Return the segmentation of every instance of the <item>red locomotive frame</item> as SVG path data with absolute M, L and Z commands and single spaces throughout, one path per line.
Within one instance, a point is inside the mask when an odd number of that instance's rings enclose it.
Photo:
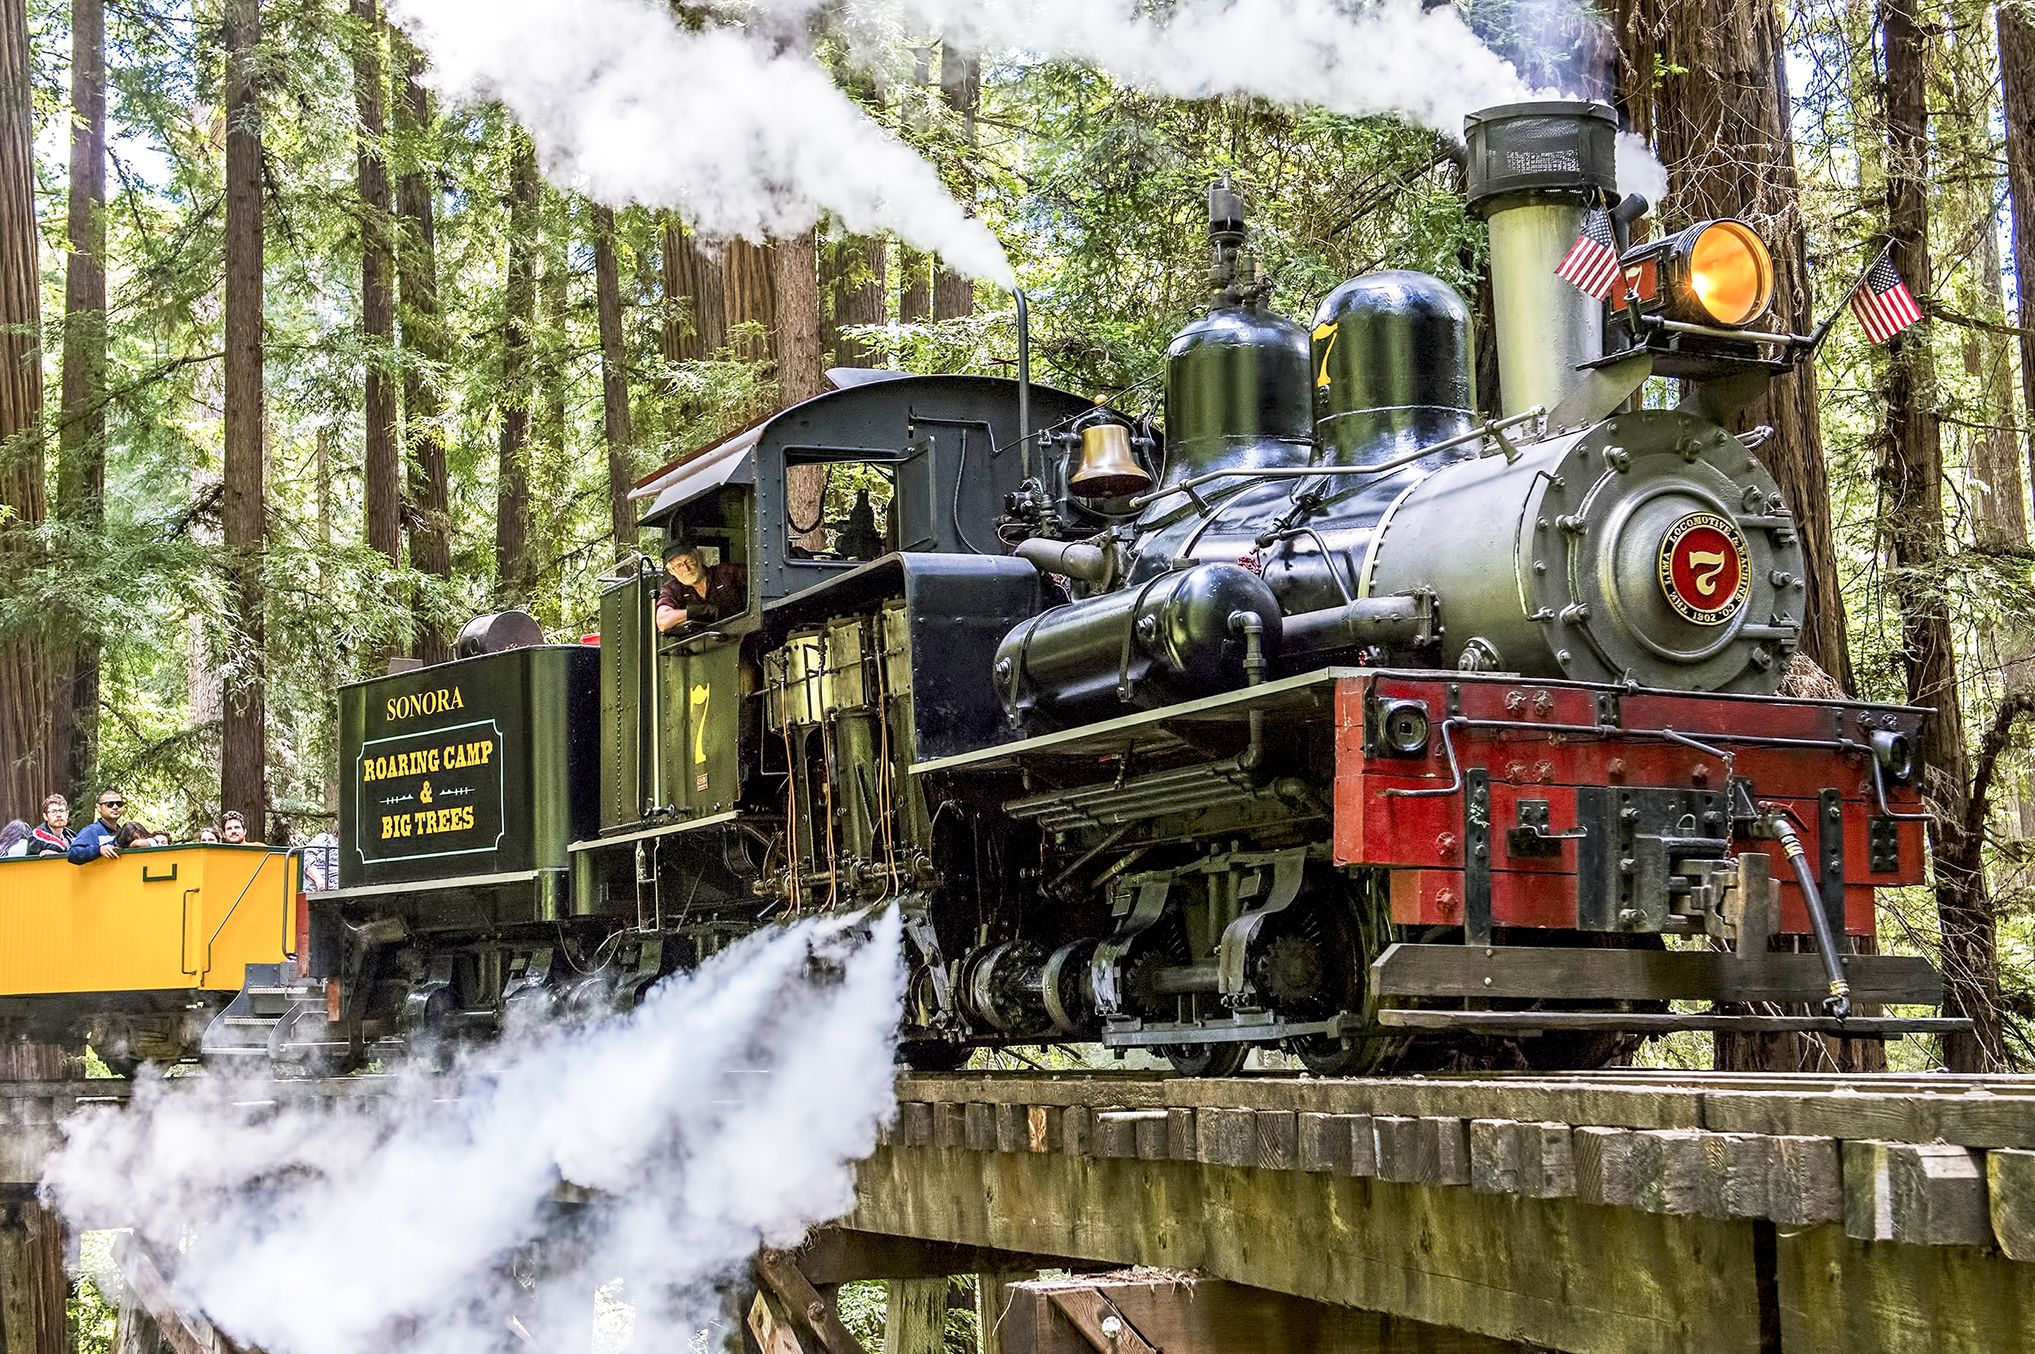
M 1733 774 L 1746 779 L 1760 803 L 1783 806 L 1801 826 L 1803 842 L 1819 868 L 1833 921 L 1854 937 L 1874 935 L 1874 889 L 1923 882 L 1925 857 L 1919 793 L 1879 771 L 1870 744 L 1875 731 L 1914 737 L 1923 712 L 1909 708 L 1742 696 L 1678 694 L 1462 674 L 1382 672 L 1337 682 L 1333 845 L 1336 863 L 1390 868 L 1392 921 L 1401 925 L 1465 926 L 1477 832 L 1466 820 L 1466 798 L 1480 773 L 1486 781 L 1489 923 L 1495 927 L 1588 929 L 1580 864 L 1590 827 L 1578 807 L 1594 792 L 1681 790 L 1723 798 Z M 1378 746 L 1375 712 L 1394 700 L 1423 703 L 1434 733 L 1418 755 L 1394 755 Z M 1810 933 L 1803 897 L 1774 841 L 1738 840 L 1736 851 L 1767 851 L 1781 888 L 1780 932 Z M 1546 806 L 1540 831 L 1517 838 L 1523 804 Z

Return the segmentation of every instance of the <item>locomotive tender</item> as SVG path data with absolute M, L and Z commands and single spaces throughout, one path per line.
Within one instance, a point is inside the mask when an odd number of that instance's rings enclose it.
M 341 889 L 313 897 L 302 976 L 259 974 L 214 1043 L 350 1062 L 386 1041 L 491 1031 L 516 1011 L 606 1008 L 762 925 L 820 909 L 898 907 L 913 973 L 902 1053 L 917 1066 L 956 1065 L 974 1046 L 1088 1040 L 1157 1052 L 1188 1073 L 1234 1071 L 1252 1046 L 1284 1046 L 1321 1073 L 1491 1055 L 1543 1065 L 1600 1060 L 1632 1034 L 1687 1027 L 1887 1034 L 1959 1023 L 1853 1013 L 1851 1003 L 1936 1005 L 1941 985 L 1926 961 L 1849 952 L 1874 930 L 1873 889 L 1924 878 L 1913 708 L 1780 697 L 1808 602 L 1797 522 L 1729 413 L 1814 347 L 1811 337 L 1759 331 L 1774 273 L 1750 229 L 1719 221 L 1627 250 L 1625 294 L 1607 308 L 1553 275 L 1588 209 L 1611 208 L 1621 234 L 1646 204 L 1615 196 L 1610 109 L 1544 102 L 1481 112 L 1469 123 L 1469 203 L 1489 223 L 1502 399 L 1490 419 L 1473 412 L 1466 307 L 1437 278 L 1398 269 L 1356 277 L 1323 300 L 1310 330 L 1273 313 L 1249 263 L 1242 203 L 1223 185 L 1210 191 L 1211 303 L 1168 349 L 1164 427 L 1029 381 L 867 372 L 647 481 L 642 524 L 747 572 L 746 611 L 663 635 L 651 626 L 656 564 L 634 559 L 604 584 L 598 648 L 521 643 L 503 617 L 470 626 L 459 659 L 344 688 Z M 1675 408 L 1631 407 L 1649 374 L 1683 380 Z

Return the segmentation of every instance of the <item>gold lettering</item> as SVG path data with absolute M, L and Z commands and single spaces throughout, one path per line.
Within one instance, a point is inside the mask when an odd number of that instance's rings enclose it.
M 411 693 L 385 699 L 385 721 L 393 723 L 428 715 L 445 714 L 460 710 L 464 708 L 463 694 L 457 686 L 418 693 Z

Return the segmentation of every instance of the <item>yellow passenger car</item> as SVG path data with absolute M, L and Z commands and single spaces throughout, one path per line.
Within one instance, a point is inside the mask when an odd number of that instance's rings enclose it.
M 182 845 L 127 849 L 119 857 L 75 865 L 62 856 L 0 859 L 0 1026 L 51 1042 L 92 1044 L 116 1070 L 147 1059 L 173 1060 L 193 1053 L 206 1024 L 244 987 L 249 964 L 280 964 L 295 957 L 301 867 L 295 852 L 264 846 Z

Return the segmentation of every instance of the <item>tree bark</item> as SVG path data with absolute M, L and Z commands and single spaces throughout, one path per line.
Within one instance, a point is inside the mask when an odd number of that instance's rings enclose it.
M 829 308 L 825 347 L 829 350 L 831 365 L 852 367 L 889 365 L 877 345 L 842 332 L 852 326 L 881 325 L 888 319 L 887 241 L 878 235 L 836 239 L 823 250 L 824 286 Z
M 40 304 L 32 138 L 33 115 L 25 0 L 0 0 L 0 594 L 19 590 L 39 560 L 28 534 L 44 520 L 45 492 L 41 433 Z M 36 627 L 23 622 L 0 642 L 0 788 L 12 805 L 34 805 L 47 791 L 51 766 L 50 677 L 45 639 Z
M 236 631 L 227 668 L 222 726 L 221 809 L 240 811 L 251 825 L 266 824 L 264 596 L 262 570 L 265 543 L 263 231 L 261 120 L 256 79 L 260 33 L 260 0 L 227 0 L 223 28 L 226 62 L 224 457 L 222 531 L 229 599 Z
M 1882 522 L 1893 553 L 1891 574 L 1901 615 L 1902 653 L 1909 703 L 1927 708 L 1920 748 L 1932 821 L 1935 881 L 1948 1012 L 1974 1020 L 1976 1034 L 1945 1038 L 1945 1058 L 1953 1070 L 1981 1070 L 2001 1064 L 1994 924 L 1981 859 L 1982 835 L 1966 830 L 1970 788 L 1957 669 L 1957 652 L 1940 576 L 1945 553 L 1940 432 L 1933 406 L 1935 379 L 1930 348 L 1931 321 L 1926 320 L 1891 341 L 1891 360 L 1884 392 L 1888 413 L 1885 448 L 1878 470 L 1883 498 Z M 1885 44 L 1888 210 L 1893 264 L 1927 312 L 1932 286 L 1928 233 L 1928 44 L 1918 20 L 1915 0 L 1880 0 L 1879 13 Z
M 972 150 L 976 143 L 976 120 L 980 91 L 979 62 L 975 56 L 942 47 L 941 96 L 948 109 L 959 118 L 962 143 Z M 972 279 L 939 267 L 934 278 L 932 303 L 934 319 L 951 319 L 971 314 L 974 306 L 974 285 Z
M 931 317 L 931 283 L 932 261 L 928 254 L 900 241 L 899 274 L 899 320 L 903 324 L 922 323 Z M 914 48 L 914 68 L 912 82 L 904 103 L 903 121 L 908 132 L 917 133 L 922 130 L 924 101 L 922 92 L 930 85 L 931 46 L 919 45 Z
M 498 472 L 496 542 L 498 599 L 505 606 L 528 606 L 535 580 L 529 550 L 530 503 L 528 473 L 529 404 L 531 392 L 530 330 L 534 316 L 539 193 L 540 189 L 533 145 L 519 129 L 513 132 L 512 168 L 509 189 L 509 253 L 505 308 Z
M 404 82 L 394 113 L 401 143 L 411 154 L 396 187 L 400 232 L 397 262 L 402 302 L 403 381 L 402 396 L 408 463 L 410 562 L 417 573 L 449 583 L 451 572 L 451 530 L 442 398 L 437 384 L 445 353 L 436 271 L 434 185 L 431 159 L 418 144 L 434 121 L 429 95 L 422 81 L 423 55 L 399 35 L 391 34 L 403 56 Z M 445 662 L 453 655 L 444 628 L 431 613 L 420 588 L 413 626 L 413 655 L 425 663 Z
M 400 560 L 401 532 L 396 390 L 390 368 L 395 336 L 389 182 L 384 157 L 386 130 L 382 52 L 383 24 L 378 0 L 349 0 L 354 29 L 352 57 L 356 115 L 356 170 L 362 267 L 361 320 L 364 354 L 364 488 L 367 544 L 393 564 Z
M 2014 269 L 2017 285 L 2020 368 L 2028 487 L 2035 490 L 2035 18 L 2017 5 L 2000 4 L 1995 7 L 2005 120 L 2005 154 L 2012 207 Z
M 636 542 L 636 510 L 628 495 L 634 480 L 627 362 L 613 210 L 602 205 L 594 208 L 595 260 L 597 317 L 602 357 L 602 389 L 613 549 L 619 557 L 634 549 Z
M 72 0 L 71 123 L 57 513 L 80 543 L 95 540 L 102 530 L 105 469 L 106 249 L 105 239 L 106 83 L 104 63 L 104 0 Z M 100 680 L 100 638 L 93 623 L 78 617 L 68 638 L 52 710 L 57 785 L 73 796 L 83 792 L 96 758 Z
M 813 397 L 826 391 L 820 339 L 821 322 L 815 232 L 809 230 L 798 236 L 779 242 L 772 247 L 773 291 L 775 300 L 777 368 L 781 400 L 787 406 Z
M 815 233 L 809 230 L 799 236 L 776 243 L 771 249 L 776 317 L 779 404 L 786 407 L 823 393 L 826 389 L 820 345 L 820 314 Z M 827 470 L 820 464 L 790 466 L 786 472 L 787 508 L 792 521 L 816 522 L 822 510 Z M 798 537 L 798 544 L 817 550 L 825 541 L 819 527 Z
M 702 251 L 675 215 L 666 215 L 663 227 L 663 282 L 665 291 L 664 342 L 666 359 L 674 363 L 712 358 L 728 341 L 720 262 Z
M 1774 0 L 1706 0 L 1700 5 L 1667 0 L 1620 0 L 1618 19 L 1627 117 L 1637 129 L 1650 134 L 1671 179 L 1663 226 L 1719 215 L 1746 219 L 1770 246 L 1776 268 L 1774 325 L 1805 333 L 1815 320 L 1790 125 L 1790 102 L 1780 23 Z M 1799 520 L 1808 576 L 1808 611 L 1802 639 L 1802 651 L 1849 691 L 1855 690 L 1831 520 L 1828 478 L 1822 455 L 1814 366 L 1805 363 L 1780 378 L 1734 422 L 1738 431 L 1767 424 L 1775 433 L 1757 452 Z
M 770 362 L 775 352 L 776 306 L 773 263 L 770 256 L 774 246 L 758 245 L 739 239 L 727 242 L 721 256 L 721 287 L 727 332 L 725 342 L 737 359 L 755 362 Z

